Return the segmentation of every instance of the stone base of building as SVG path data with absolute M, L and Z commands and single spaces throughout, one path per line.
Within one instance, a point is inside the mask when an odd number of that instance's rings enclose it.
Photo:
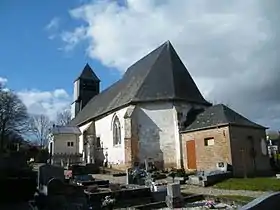
M 54 166 L 55 165 L 65 166 L 73 164 L 78 164 L 82 162 L 82 158 L 80 154 L 54 154 L 51 158 L 51 162 Z

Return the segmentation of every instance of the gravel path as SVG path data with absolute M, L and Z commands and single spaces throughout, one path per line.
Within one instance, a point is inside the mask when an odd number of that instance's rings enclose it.
M 218 196 L 219 195 L 232 195 L 245 196 L 252 197 L 256 198 L 268 192 L 255 191 L 237 190 L 233 190 L 217 189 L 212 187 L 208 187 L 206 188 L 197 186 L 187 185 L 182 185 L 181 189 L 183 193 L 188 193 L 201 194 Z M 95 174 L 94 177 L 98 179 L 106 179 L 113 183 L 117 183 L 124 184 L 126 183 L 126 176 L 118 177 L 113 177 L 112 175 L 102 174 Z

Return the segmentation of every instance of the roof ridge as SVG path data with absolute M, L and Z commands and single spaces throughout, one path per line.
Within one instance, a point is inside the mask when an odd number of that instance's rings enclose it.
M 171 48 L 174 48 L 170 41 L 168 39 L 167 44 L 167 48 L 169 55 L 170 62 L 172 71 L 171 74 L 173 82 L 172 85 L 174 97 L 176 96 L 176 92 L 175 83 L 176 81 L 175 80 L 173 68 L 173 63 L 171 51 Z M 177 53 L 176 50 L 175 53 Z
M 138 89 L 134 95 L 133 99 L 132 97 L 130 101 L 130 102 L 133 101 L 135 96 L 137 96 L 142 86 L 142 85 L 145 81 L 148 76 L 151 72 L 151 70 L 157 62 L 160 56 L 163 52 L 163 51 L 165 48 L 167 44 L 167 42 L 164 43 L 158 48 L 162 47 L 161 51 L 159 52 L 155 60 L 155 61 L 150 67 L 149 71 L 147 71 L 147 72 L 141 83 L 138 88 Z
M 223 114 L 226 117 L 227 121 L 232 121 L 229 118 L 229 117 L 226 112 L 229 111 L 233 113 L 234 113 L 235 117 L 234 115 L 234 119 L 236 119 L 236 116 L 240 117 L 241 119 L 249 122 L 253 124 L 261 126 L 262 125 L 260 125 L 257 123 L 256 123 L 245 116 L 234 110 L 226 105 L 222 103 L 220 105 L 222 106 Z M 231 122 L 234 123 L 236 122 Z

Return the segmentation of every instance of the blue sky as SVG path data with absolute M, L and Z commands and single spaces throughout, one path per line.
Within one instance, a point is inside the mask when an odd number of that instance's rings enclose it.
M 0 76 L 8 79 L 7 86 L 11 89 L 18 91 L 25 89 L 37 89 L 43 91 L 47 91 L 57 89 L 65 89 L 68 93 L 72 93 L 72 83 L 87 62 L 90 64 L 96 73 L 102 80 L 102 87 L 104 88 L 120 77 L 120 73 L 113 73 L 110 69 L 106 68 L 97 60 L 91 59 L 86 55 L 85 50 L 82 46 L 71 52 L 67 52 L 58 49 L 63 47 L 63 43 L 59 40 L 53 40 L 49 39 L 50 33 L 46 27 L 54 17 L 58 17 L 63 31 L 76 26 L 79 22 L 71 20 L 68 11 L 80 5 L 81 1 L 77 0 L 57 1 L 46 1 L 42 2 L 37 0 L 20 1 L 10 0 L 4 0 L 0 2 L 0 25 L 4 26 L 1 32 L 0 45 L 0 55 L 1 59 L 0 70 Z
M 102 90 L 118 79 L 129 66 L 165 41 L 170 40 L 192 76 L 205 98 L 213 102 L 229 104 L 230 107 L 256 122 L 275 129 L 279 129 L 280 119 L 277 114 L 280 110 L 280 100 L 278 90 L 280 77 L 279 70 L 280 39 L 278 23 L 280 18 L 278 10 L 279 6 L 279 0 L 264 1 L 260 0 L 239 0 L 233 1 L 219 0 L 215 1 L 203 0 L 124 0 L 120 1 L 110 0 L 57 0 L 50 1 L 28 0 L 24 1 L 6 0 L 0 0 L 0 23 L 1 27 L 0 38 L 0 82 L 5 82 L 7 87 L 16 91 L 31 113 L 43 113 L 53 118 L 57 111 L 64 109 L 72 102 L 72 83 L 84 66 L 88 62 L 102 81 Z

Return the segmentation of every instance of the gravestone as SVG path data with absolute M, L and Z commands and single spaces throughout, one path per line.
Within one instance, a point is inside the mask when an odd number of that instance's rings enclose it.
M 64 184 L 62 180 L 55 178 L 51 178 L 53 179 L 50 179 L 47 185 L 47 195 L 49 196 L 60 195 L 64 193 L 64 188 L 65 190 Z
M 175 197 L 179 197 L 181 196 L 181 192 L 180 185 L 179 183 L 170 183 L 172 184 L 168 184 L 167 187 L 167 195 L 168 195 L 173 198 Z
M 41 166 L 40 166 L 38 170 L 38 188 L 42 193 L 47 194 L 48 190 L 47 189 L 48 182 L 53 178 L 57 179 L 63 182 L 64 182 L 65 179 L 64 174 L 64 169 L 61 167 L 45 164 Z
M 166 204 L 170 209 L 177 208 L 182 208 L 183 206 L 183 199 L 181 193 L 180 184 L 178 183 L 171 183 L 167 185 L 167 189 Z
M 127 186 L 129 184 L 135 184 L 133 183 L 132 168 L 127 168 L 126 171 L 126 182 Z

